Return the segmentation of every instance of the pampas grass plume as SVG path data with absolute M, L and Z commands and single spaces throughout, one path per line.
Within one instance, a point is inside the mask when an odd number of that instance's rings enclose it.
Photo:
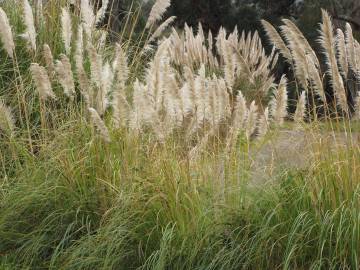
M 30 67 L 30 69 L 34 82 L 39 94 L 39 96 L 41 100 L 45 100 L 49 98 L 55 99 L 56 97 L 53 91 L 52 90 L 51 84 L 47 73 L 45 68 L 36 63 L 32 63 Z
M 52 75 L 55 70 L 54 63 L 54 61 L 51 49 L 48 44 L 44 44 L 43 47 L 43 55 L 45 62 L 46 66 L 48 69 L 48 73 Z
M 156 0 L 156 1 L 151 10 L 146 24 L 146 28 L 149 28 L 158 21 L 162 19 L 163 14 L 166 12 L 167 8 L 171 5 L 171 1 L 169 0 Z
M 62 28 L 62 39 L 65 47 L 65 51 L 67 55 L 70 55 L 71 51 L 71 45 L 72 31 L 72 27 L 71 16 L 69 12 L 66 8 L 62 8 L 61 22 Z
M 13 36 L 10 24 L 7 16 L 3 9 L 0 6 L 0 38 L 7 53 L 10 58 L 13 58 L 14 55 L 13 55 L 15 47 Z
M 268 131 L 269 127 L 269 109 L 270 108 L 266 107 L 263 114 L 260 118 L 258 124 L 258 129 L 257 136 L 259 139 L 264 137 Z
M 60 60 L 57 60 L 56 63 L 55 67 L 58 77 L 58 79 L 60 83 L 64 90 L 64 94 L 70 98 L 71 99 L 73 99 L 75 95 L 75 86 L 70 61 L 66 55 L 62 54 L 60 56 Z
M 93 108 L 88 108 L 90 114 L 91 120 L 93 124 L 97 130 L 104 141 L 108 143 L 111 142 L 111 141 L 108 129 L 103 121 L 96 110 Z
M 160 25 L 155 31 L 152 35 L 149 40 L 149 44 L 150 43 L 154 41 L 161 36 L 166 29 L 175 21 L 176 17 L 177 16 L 171 16 Z
M 13 135 L 15 127 L 15 121 L 11 111 L 9 107 L 5 105 L 4 101 L 0 99 L 0 131 L 2 131 L 11 136 Z
M 303 91 L 300 96 L 297 105 L 296 110 L 294 114 L 294 121 L 299 124 L 300 123 L 301 123 L 304 121 L 306 109 L 306 93 L 307 92 Z
M 21 36 L 23 38 L 28 42 L 28 46 L 31 50 L 35 52 L 36 50 L 36 33 L 34 19 L 32 8 L 28 1 L 29 0 L 23 0 L 23 13 L 24 17 L 25 31 Z
M 257 113 L 258 107 L 255 102 L 254 100 L 250 105 L 247 115 L 245 131 L 246 136 L 248 140 L 250 139 L 256 128 L 258 112 Z
M 285 76 L 284 75 L 281 79 L 277 89 L 276 90 L 273 98 L 271 101 L 271 115 L 276 125 L 280 126 L 284 124 L 284 119 L 287 115 L 287 103 L 288 99 L 287 90 L 287 80 Z

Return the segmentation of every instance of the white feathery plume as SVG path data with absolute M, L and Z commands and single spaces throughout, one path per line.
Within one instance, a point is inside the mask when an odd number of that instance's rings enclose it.
M 205 77 L 205 67 L 202 63 L 202 65 L 199 70 L 199 75 L 195 77 L 194 86 L 194 90 L 195 98 L 194 100 L 196 108 L 196 128 L 200 127 L 206 119 L 206 105 L 205 107 L 206 101 L 206 93 L 207 95 L 206 87 L 207 81 Z
M 231 118 L 231 111 L 230 98 L 226 84 L 225 80 L 222 78 L 216 78 L 214 75 L 215 84 L 217 93 L 216 94 L 216 102 L 217 106 L 216 111 L 218 121 L 227 120 L 225 119 Z
M 105 30 L 100 29 L 98 30 L 94 30 L 96 40 L 95 45 L 96 43 L 96 49 L 101 52 L 105 50 L 104 49 L 106 44 L 106 42 L 109 32 Z
M 329 14 L 324 10 L 322 10 L 322 17 L 323 21 L 321 25 L 321 29 L 320 34 L 321 34 L 320 43 L 324 50 L 324 54 L 326 58 L 326 63 L 328 67 L 327 71 L 331 78 L 331 83 L 334 90 L 335 96 L 336 96 L 337 104 L 344 112 L 348 112 L 348 107 L 346 91 L 344 85 L 344 83 L 339 71 L 336 58 L 336 43 L 334 35 L 333 26 Z
M 237 140 L 238 135 L 244 130 L 246 122 L 248 110 L 246 105 L 246 101 L 241 91 L 239 91 L 236 98 L 236 101 L 234 109 L 234 113 L 231 126 L 227 135 L 226 142 L 226 148 L 225 152 L 228 153 L 230 152 L 232 147 L 233 147 Z
M 295 23 L 288 19 L 284 19 L 281 21 L 283 21 L 290 31 L 293 42 L 297 43 L 297 46 L 301 48 L 301 49 L 306 55 L 310 55 L 317 68 L 320 68 L 320 64 L 315 52 L 312 48 L 309 43 L 300 30 L 295 24 Z
M 44 44 L 43 47 L 43 55 L 47 69 L 48 69 L 48 73 L 52 76 L 54 71 L 55 71 L 54 62 L 53 56 L 50 48 L 48 44 Z
M 140 132 L 141 130 L 143 125 L 148 123 L 151 122 L 151 118 L 152 118 L 154 113 L 151 106 L 149 106 L 149 101 L 145 98 L 146 92 L 145 86 L 136 79 L 135 84 L 134 82 L 133 101 L 133 109 L 131 113 L 129 125 L 130 129 L 135 130 L 133 131 Z
M 7 53 L 10 58 L 13 58 L 13 54 L 15 49 L 15 45 L 14 43 L 13 36 L 10 24 L 7 16 L 3 9 L 0 6 L 0 38 Z
M 235 68 L 236 68 L 234 59 L 235 59 L 233 51 L 234 49 L 229 41 L 225 41 L 223 47 L 222 45 L 223 50 L 222 53 L 224 61 L 224 68 L 225 80 L 229 89 L 232 89 L 233 86 L 235 81 Z
M 115 89 L 115 93 L 113 99 L 112 108 L 113 106 L 113 118 L 114 126 L 117 128 L 121 127 L 125 127 L 129 119 L 129 116 L 130 106 L 128 103 L 123 89 Z
M 112 64 L 112 68 L 115 73 L 116 78 L 118 82 L 120 82 L 125 85 L 125 84 L 128 79 L 129 71 L 126 54 L 119 43 L 116 44 L 115 56 Z
M 162 19 L 163 14 L 166 12 L 167 8 L 171 5 L 171 1 L 169 0 L 156 0 L 156 1 L 151 10 L 146 24 L 146 28 L 150 28 L 153 24 Z
M 87 49 L 89 54 L 90 66 L 91 75 L 91 79 L 95 86 L 99 88 L 101 87 L 101 80 L 102 74 L 101 70 L 102 66 L 102 60 L 101 56 L 97 53 L 95 48 L 90 44 L 88 44 Z
M 248 140 L 250 140 L 251 136 L 254 132 L 256 130 L 257 118 L 258 114 L 257 109 L 258 111 L 258 107 L 254 101 L 253 100 L 249 108 L 247 115 L 245 131 L 245 134 Z
M 355 109 L 354 113 L 355 113 L 354 117 L 356 120 L 360 120 L 360 90 L 359 92 L 358 90 L 357 95 L 355 99 L 355 106 L 354 110 Z
M 4 101 L 1 98 L 0 101 L 0 131 L 2 131 L 10 135 L 11 136 L 13 135 L 15 128 L 15 121 L 11 111 L 9 107 L 5 105 Z
M 287 103 L 288 99 L 287 90 L 287 80 L 285 76 L 285 74 L 281 79 L 277 89 L 276 89 L 273 97 L 271 101 L 271 105 L 270 109 L 271 111 L 271 115 L 276 125 L 280 126 L 284 124 L 284 119 L 287 115 Z
M 161 36 L 166 29 L 175 21 L 176 17 L 177 16 L 171 16 L 160 25 L 154 32 L 150 38 L 148 42 L 149 43 L 153 42 L 154 41 Z
M 171 70 L 166 74 L 165 83 L 165 88 L 170 90 L 165 92 L 165 104 L 166 114 L 164 124 L 164 130 L 166 135 L 169 135 L 174 128 L 181 126 L 183 119 L 184 114 L 182 110 L 182 106 L 178 91 L 179 91 L 179 87 L 174 74 Z
M 104 0 L 102 1 L 102 5 L 101 7 L 98 11 L 96 15 L 95 24 L 96 25 L 98 24 L 105 18 L 106 12 L 108 8 L 110 1 L 108 0 Z
M 90 83 L 87 75 L 83 67 L 79 67 L 81 68 L 77 68 L 77 76 L 79 85 L 79 89 L 84 99 L 84 101 L 87 107 L 90 107 L 93 103 L 93 94 L 91 91 Z
M 337 29 L 336 44 L 338 55 L 337 53 L 340 68 L 344 77 L 347 78 L 348 74 L 348 61 L 347 57 L 346 46 L 345 37 L 343 32 L 341 29 Z
M 111 91 L 111 89 L 114 77 L 114 74 L 109 63 L 107 61 L 102 68 L 101 85 L 100 90 L 99 88 L 97 99 L 99 106 L 98 110 L 101 115 L 104 113 L 109 104 L 108 96 Z
M 307 61 L 307 66 L 309 74 L 310 80 L 311 78 L 312 85 L 311 85 L 315 92 L 325 104 L 326 100 L 326 97 L 323 85 L 323 82 L 318 69 L 313 61 L 313 59 L 310 55 L 306 55 Z
M 80 0 L 81 2 L 81 17 L 83 24 L 84 30 L 87 36 L 86 38 L 91 38 L 92 29 L 94 25 L 95 21 L 95 16 L 93 10 L 93 8 L 89 1 L 90 0 Z
M 194 108 L 193 101 L 191 97 L 191 92 L 190 87 L 188 83 L 185 83 L 180 89 L 180 95 L 182 107 L 183 115 L 185 117 L 190 113 L 192 113 Z
M 34 82 L 39 94 L 40 99 L 42 100 L 46 100 L 48 98 L 56 99 L 56 97 L 53 91 L 52 90 L 51 84 L 47 73 L 45 68 L 36 63 L 32 63 L 30 67 L 30 69 Z
M 91 107 L 93 104 L 93 100 L 94 98 L 92 93 L 91 92 L 91 88 L 88 76 L 84 68 L 83 63 L 83 56 L 84 52 L 83 49 L 84 45 L 83 36 L 83 26 L 84 25 L 80 24 L 78 25 L 77 34 L 75 51 L 75 55 L 74 55 L 76 71 L 80 91 L 83 97 L 87 107 Z
M 125 127 L 129 117 L 129 111 L 130 107 L 127 101 L 125 91 L 126 84 L 128 77 L 129 69 L 128 71 L 127 57 L 120 44 L 116 44 L 115 56 L 112 64 L 112 68 L 114 73 L 115 81 L 115 88 L 113 94 L 113 99 L 112 103 L 113 111 L 113 121 L 116 128 L 118 128 L 121 126 Z
M 260 118 L 258 122 L 257 132 L 257 136 L 259 139 L 264 137 L 268 131 L 269 127 L 269 109 L 270 108 L 266 107 L 263 114 Z
M 358 81 L 360 81 L 360 44 L 356 39 L 355 41 L 355 47 L 356 67 L 354 71 Z
M 25 28 L 26 28 L 24 33 L 20 35 L 23 38 L 27 41 L 28 45 L 29 48 L 35 52 L 36 50 L 36 32 L 35 28 L 34 19 L 32 8 L 29 3 L 28 0 L 23 0 L 23 11 Z
M 292 62 L 292 58 L 290 50 L 287 47 L 285 43 L 278 32 L 277 31 L 270 23 L 264 20 L 261 20 L 263 26 L 269 39 L 273 46 L 279 50 L 281 54 L 285 59 L 291 63 Z
M 104 141 L 108 143 L 111 142 L 109 131 L 104 122 L 99 115 L 97 111 L 93 108 L 88 108 L 88 109 L 90 113 L 91 120 L 93 124 L 97 130 Z
M 64 94 L 70 98 L 72 100 L 74 97 L 76 93 L 75 92 L 75 86 L 70 61 L 66 55 L 62 54 L 60 56 L 60 60 L 57 60 L 55 65 L 55 69 L 57 73 L 59 82 L 63 88 L 64 92 Z
M 41 23 L 44 21 L 43 6 L 43 0 L 35 0 L 35 16 L 37 25 L 43 24 Z
M 348 63 L 352 70 L 356 72 L 357 64 L 356 62 L 355 43 L 351 26 L 349 23 L 346 23 L 346 32 L 345 30 L 346 38 L 346 48 Z
M 303 122 L 305 117 L 306 107 L 306 93 L 307 92 L 303 91 L 300 96 L 297 105 L 296 110 L 294 114 L 294 121 L 299 124 Z
M 236 102 L 234 110 L 234 116 L 233 125 L 238 131 L 238 129 L 242 129 L 244 126 L 244 122 L 247 117 L 247 110 L 246 101 L 241 91 L 239 91 L 236 97 Z
M 70 55 L 71 51 L 71 47 L 72 29 L 72 23 L 71 16 L 69 12 L 66 8 L 62 8 L 61 20 L 62 30 L 62 39 L 65 47 L 65 51 L 67 55 Z
M 293 61 L 295 68 L 294 72 L 299 83 L 302 87 L 304 89 L 308 89 L 309 75 L 309 67 L 307 59 L 307 56 L 305 52 L 298 44 L 295 39 L 292 39 L 292 34 L 288 34 L 292 33 L 291 29 L 286 26 L 282 26 L 282 32 L 283 34 L 288 33 L 287 35 L 288 42 L 291 49 L 292 54 L 293 58 Z
M 75 53 L 75 64 L 77 69 L 82 69 L 83 67 L 83 53 L 84 55 L 83 49 L 84 45 L 83 38 L 83 28 L 82 24 L 79 24 L 77 34 L 76 44 Z

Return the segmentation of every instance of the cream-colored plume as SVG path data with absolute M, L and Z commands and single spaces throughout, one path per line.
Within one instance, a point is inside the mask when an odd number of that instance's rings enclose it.
M 89 0 L 81 0 L 81 17 L 83 25 L 84 30 L 87 36 L 85 37 L 90 39 L 92 35 L 92 31 L 94 26 L 95 20 L 95 15 L 93 11 L 93 7 L 90 3 Z
M 360 90 L 359 92 L 358 90 L 357 95 L 355 99 L 355 110 L 354 114 L 355 113 L 354 117 L 356 120 L 360 120 Z
M 153 25 L 158 21 L 162 19 L 163 14 L 166 12 L 167 8 L 171 5 L 171 1 L 169 0 L 156 0 L 156 1 L 151 10 L 146 24 L 146 28 L 150 28 Z
M 348 107 L 346 91 L 344 85 L 344 83 L 339 71 L 336 56 L 336 40 L 335 40 L 333 27 L 330 16 L 325 10 L 322 10 L 322 21 L 321 28 L 320 35 L 321 33 L 320 42 L 324 50 L 324 54 L 326 57 L 326 63 L 328 67 L 327 71 L 331 79 L 331 83 L 336 97 L 337 105 L 346 113 L 348 113 Z
M 46 100 L 48 98 L 56 99 L 56 97 L 53 91 L 52 90 L 51 84 L 47 73 L 45 68 L 36 63 L 32 63 L 30 68 L 33 80 L 38 91 L 40 99 L 42 100 Z
M 348 70 L 349 66 L 348 61 L 346 49 L 346 45 L 345 38 L 343 31 L 341 29 L 337 29 L 336 43 L 337 51 L 338 52 L 337 55 L 338 60 L 342 73 L 345 78 L 347 78 L 348 74 Z
M 83 68 L 83 57 L 84 51 L 83 46 L 84 48 L 83 35 L 83 28 L 82 24 L 79 24 L 78 26 L 76 42 L 75 54 L 74 59 L 75 57 L 75 65 L 77 69 L 79 69 Z
M 57 73 L 58 80 L 62 87 L 63 87 L 64 93 L 67 96 L 71 99 L 74 99 L 75 94 L 75 87 L 71 65 L 70 61 L 66 55 L 62 54 L 60 56 L 60 60 L 57 60 L 55 65 L 55 69 Z
M 89 108 L 88 111 L 89 109 L 91 120 L 92 122 L 95 127 L 104 141 L 108 143 L 111 142 L 109 131 L 104 122 L 99 115 L 97 111 L 93 108 Z
M 250 106 L 247 115 L 245 131 L 245 135 L 249 141 L 254 132 L 256 128 L 257 124 L 257 118 L 258 114 L 257 109 L 258 111 L 258 107 L 255 102 L 256 101 L 253 101 Z
M 133 104 L 132 109 L 133 107 L 130 117 L 130 121 L 129 125 L 130 129 L 135 130 L 133 131 L 139 132 L 142 130 L 142 126 L 151 122 L 151 118 L 154 113 L 151 107 L 146 96 L 146 91 L 145 87 L 137 78 L 134 84 L 133 99 Z
M 102 5 L 101 7 L 98 11 L 96 15 L 95 21 L 95 25 L 99 24 L 105 17 L 107 9 L 108 9 L 110 1 L 108 0 L 104 0 L 102 1 Z
M 125 127 L 129 119 L 129 115 L 130 107 L 127 101 L 126 96 L 125 90 L 129 72 L 128 68 L 127 59 L 126 55 L 120 44 L 116 44 L 115 56 L 112 65 L 113 73 L 114 71 L 115 82 L 113 94 L 113 99 L 112 103 L 113 111 L 113 121 L 116 128 Z
M 246 101 L 241 91 L 239 91 L 236 98 L 236 102 L 235 104 L 232 122 L 227 135 L 226 142 L 226 150 L 224 150 L 228 153 L 236 143 L 238 137 L 240 133 L 244 130 L 245 126 L 245 121 L 247 117 L 248 110 L 246 105 Z
M 28 0 L 23 0 L 23 12 L 25 28 L 25 32 L 20 36 L 23 38 L 27 41 L 29 49 L 30 49 L 35 52 L 36 50 L 36 33 L 34 19 L 32 8 L 29 3 Z
M 257 136 L 259 139 L 264 137 L 267 133 L 269 128 L 269 109 L 270 108 L 266 107 L 263 114 L 260 118 L 258 122 L 257 132 Z
M 97 109 L 101 116 L 102 116 L 109 105 L 109 95 L 111 91 L 113 83 L 114 78 L 114 74 L 109 63 L 107 61 L 102 68 L 101 81 L 101 86 L 97 94 Z
M 43 47 L 43 55 L 47 69 L 48 69 L 48 73 L 51 77 L 52 76 L 55 70 L 54 63 L 54 61 L 52 53 L 50 48 L 48 44 L 44 44 Z
M 171 16 L 166 20 L 156 29 L 152 35 L 149 40 L 149 44 L 150 43 L 154 41 L 161 36 L 166 29 L 175 21 L 176 17 L 177 16 Z
M 65 51 L 67 55 L 70 55 L 71 51 L 71 47 L 72 31 L 72 23 L 71 16 L 67 8 L 62 8 L 61 22 L 62 28 L 62 39 L 65 47 Z
M 346 33 L 345 31 L 346 37 L 346 49 L 349 66 L 353 69 L 351 70 L 356 70 L 357 65 L 356 60 L 357 59 L 355 54 L 355 43 L 351 26 L 348 22 L 346 25 Z
M 296 110 L 294 116 L 294 121 L 299 124 L 302 123 L 303 123 L 305 117 L 306 107 L 306 93 L 307 92 L 303 91 L 300 96 L 297 105 Z
M 90 44 L 88 44 L 87 49 L 89 57 L 90 62 L 91 80 L 96 87 L 99 88 L 101 87 L 101 81 L 102 73 L 101 69 L 103 65 L 102 64 L 102 59 L 101 55 L 99 55 L 94 47 Z
M 287 91 L 287 80 L 285 76 L 285 74 L 281 79 L 281 80 L 277 89 L 276 89 L 273 97 L 270 104 L 271 114 L 272 118 L 276 125 L 280 126 L 284 124 L 284 119 L 287 115 L 288 98 Z
M 13 55 L 15 48 L 14 39 L 13 41 L 13 36 L 10 24 L 7 16 L 3 9 L 0 6 L 0 38 L 7 53 L 10 58 L 13 58 L 14 55 Z
M 0 100 L 0 133 L 3 132 L 11 136 L 13 135 L 15 128 L 15 121 L 10 108 L 9 107 L 5 105 L 4 101 L 1 98 Z
M 292 58 L 291 53 L 287 47 L 283 40 L 275 28 L 268 22 L 264 20 L 261 20 L 263 26 L 269 39 L 273 46 L 275 46 L 280 52 L 285 59 L 290 63 L 292 62 Z

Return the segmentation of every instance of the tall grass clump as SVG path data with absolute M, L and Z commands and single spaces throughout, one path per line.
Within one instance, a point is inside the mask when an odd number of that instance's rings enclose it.
M 360 248 L 359 199 L 360 159 L 358 127 L 360 95 L 349 88 L 348 84 L 359 81 L 360 45 L 353 36 L 351 27 L 334 30 L 330 16 L 324 11 L 318 39 L 321 51 L 316 52 L 293 22 L 285 19 L 279 31 L 268 22 L 261 21 L 274 49 L 267 53 L 257 32 L 242 32 L 235 28 L 231 33 L 222 27 L 218 33 L 205 33 L 201 23 L 194 29 L 185 24 L 182 32 L 171 27 L 175 17 L 163 18 L 172 1 L 157 0 L 140 32 L 142 8 L 133 4 L 124 18 L 122 32 L 109 36 L 111 21 L 105 22 L 113 1 L 104 1 L 96 8 L 91 1 L 50 1 L 35 5 L 25 0 L 20 2 L 4 1 L 0 10 L 0 56 L 3 60 L 0 70 L 0 269 L 306 269 L 357 269 Z M 295 84 L 288 75 L 276 76 L 276 64 L 284 59 L 294 74 Z M 286 165 L 294 158 L 291 151 L 298 143 L 303 161 L 295 166 Z M 289 108 L 290 102 L 297 105 L 293 114 Z M 287 162 L 279 162 L 282 154 Z M 295 91 L 288 84 L 297 85 Z

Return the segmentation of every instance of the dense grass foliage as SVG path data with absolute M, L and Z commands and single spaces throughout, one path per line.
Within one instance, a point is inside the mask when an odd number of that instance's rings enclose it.
M 25 0 L 18 3 L 7 1 L 1 5 L 0 20 L 1 31 L 0 102 L 0 269 L 115 269 L 217 269 L 359 269 L 360 243 L 360 169 L 359 126 L 360 98 L 348 89 L 349 84 L 358 80 L 358 60 L 360 47 L 347 27 L 345 48 L 332 44 L 343 40 L 341 34 L 335 38 L 329 16 L 323 11 L 322 40 L 327 66 L 317 65 L 318 57 L 293 23 L 287 20 L 280 34 L 267 21 L 263 23 L 275 47 L 271 54 L 266 54 L 258 34 L 233 31 L 230 35 L 222 28 L 215 40 L 210 34 L 204 34 L 200 24 L 196 34 L 186 25 L 183 32 L 173 29 L 167 38 L 162 38 L 173 18 L 160 22 L 171 1 L 158 0 L 150 12 L 148 21 L 141 33 L 137 32 L 141 7 L 131 5 L 131 12 L 124 17 L 122 32 L 108 36 L 107 16 L 101 8 L 95 13 L 89 1 L 50 1 L 44 6 L 31 5 Z M 295 73 L 293 82 L 283 76 L 277 80 L 273 70 L 278 61 L 279 53 L 286 58 Z M 282 153 L 288 161 L 293 159 L 291 150 L 297 142 L 301 145 L 299 154 L 305 160 L 294 166 L 279 162 L 277 156 Z M 281 137 L 284 131 L 297 137 L 299 141 Z M 288 107 L 289 102 L 297 104 L 295 113 L 290 113 Z M 325 91 L 326 80 L 331 81 L 332 92 Z M 14 39 L 14 44 L 5 39 L 10 33 Z M 298 86 L 291 94 L 289 84 Z M 286 147 L 279 147 L 278 137 Z

